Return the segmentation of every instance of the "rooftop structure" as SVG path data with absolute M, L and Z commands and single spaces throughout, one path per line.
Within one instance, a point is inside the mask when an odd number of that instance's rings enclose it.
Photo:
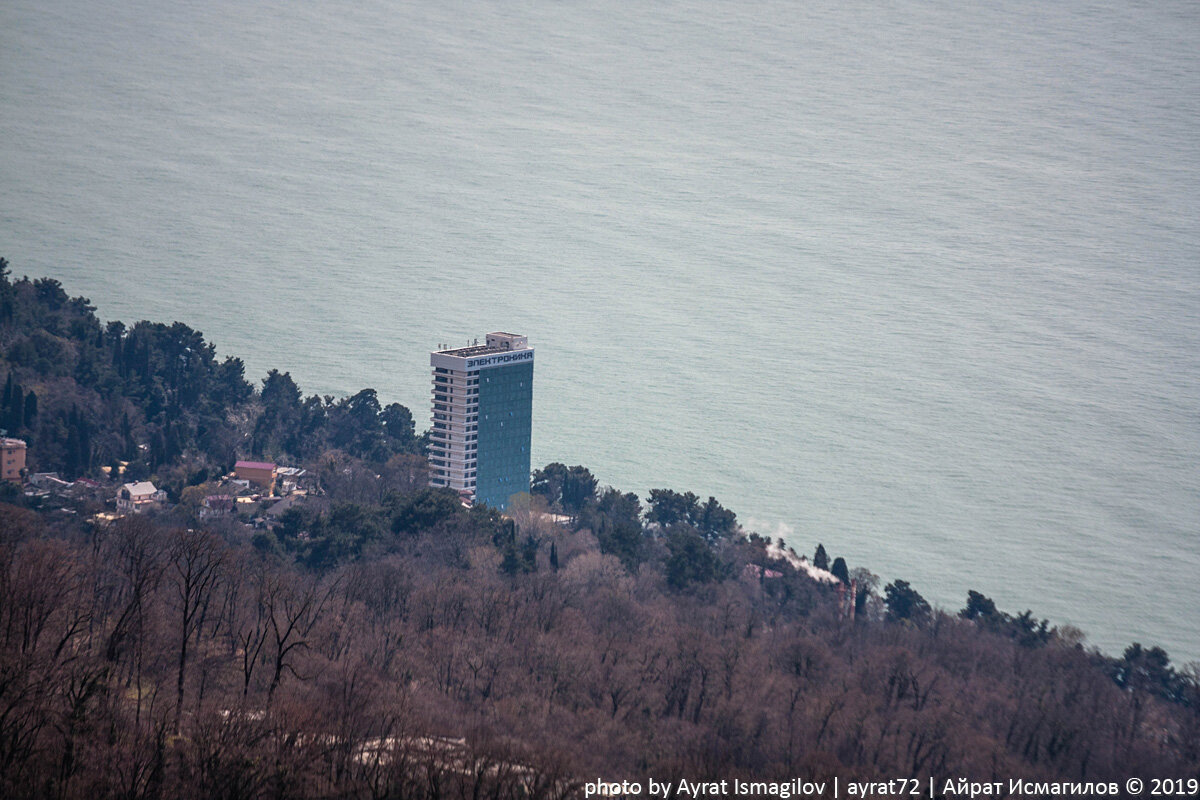
M 433 485 L 452 488 L 467 500 L 484 503 L 498 509 L 505 510 L 512 495 L 529 491 L 532 414 L 532 387 L 534 352 L 525 336 L 506 332 L 487 333 L 484 344 L 435 350 L 430 354 L 433 369 L 431 441 L 429 455 Z

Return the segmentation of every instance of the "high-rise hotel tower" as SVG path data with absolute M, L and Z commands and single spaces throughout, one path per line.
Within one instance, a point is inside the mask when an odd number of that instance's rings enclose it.
M 532 386 L 534 354 L 525 336 L 502 332 L 487 333 L 485 344 L 433 351 L 432 424 L 429 458 L 433 485 L 452 488 L 465 497 L 504 511 L 512 494 L 529 491 L 532 414 Z

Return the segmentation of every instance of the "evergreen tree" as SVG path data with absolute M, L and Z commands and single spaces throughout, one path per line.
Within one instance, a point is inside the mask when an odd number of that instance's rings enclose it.
M 38 409 L 36 393 L 31 389 L 25 399 L 24 410 L 25 426 L 32 428 L 35 417 L 36 418 Z
M 635 571 L 643 556 L 643 531 L 641 521 L 641 506 L 636 493 L 622 493 L 618 490 L 610 487 L 596 501 L 585 506 L 579 518 L 580 526 L 591 529 L 596 536 L 602 552 L 617 556 L 628 569 Z
M 700 517 L 699 499 L 692 491 L 681 494 L 669 489 L 651 489 L 648 499 L 650 507 L 647 517 L 650 522 L 659 524 L 664 528 L 682 522 L 697 528 Z
M 561 506 L 563 489 L 568 472 L 567 466 L 559 462 L 552 462 L 541 469 L 535 470 L 531 478 L 530 495 L 543 496 L 550 507 Z
M 980 618 L 989 619 L 997 617 L 997 608 L 993 600 L 976 591 L 969 589 L 966 607 L 960 611 L 960 616 L 968 620 L 975 620 Z
M 670 554 L 666 562 L 667 583 L 675 589 L 682 589 L 694 583 L 706 583 L 718 580 L 722 577 L 722 566 L 706 541 L 693 529 L 685 525 L 680 525 L 673 529 L 666 541 Z
M 527 537 L 522 547 L 523 567 L 526 572 L 537 572 L 537 554 L 540 543 L 530 533 Z
M 827 553 L 823 545 L 819 543 L 814 554 L 813 564 L 816 568 L 827 571 L 829 568 L 829 561 Z
M 81 462 L 81 453 L 80 434 L 78 420 L 78 409 L 73 406 L 67 417 L 67 437 L 65 447 L 64 472 L 63 477 L 68 480 L 73 480 L 79 473 L 82 467 Z
M 572 515 L 577 515 L 584 506 L 594 498 L 598 481 L 587 468 L 579 465 L 570 467 L 566 472 L 563 481 L 561 492 L 561 504 L 564 511 Z
M 124 460 L 131 460 L 136 457 L 137 453 L 136 443 L 133 438 L 132 425 L 128 413 L 123 413 L 122 416 L 120 431 L 123 445 L 123 454 Z
M 87 419 L 81 415 L 80 420 L 81 433 L 80 438 L 80 454 L 81 472 L 85 473 L 91 470 L 92 452 L 92 433 L 91 426 Z
M 836 557 L 830 568 L 830 572 L 844 584 L 848 586 L 850 582 L 849 572 L 845 560 L 841 557 Z
M 7 259 L 0 257 L 0 322 L 7 322 L 11 321 L 14 315 L 15 306 L 13 296 L 13 288 L 8 278 L 9 272 Z
M 15 435 L 24 424 L 24 401 L 23 390 L 19 383 L 15 382 L 11 370 L 7 378 L 3 398 L 0 402 L 0 428 L 4 428 L 11 434 Z
M 918 624 L 927 621 L 931 614 L 931 608 L 927 601 L 907 582 L 902 580 L 897 580 L 885 587 L 885 604 L 887 608 L 886 619 L 891 622 L 910 621 Z
M 23 428 L 25 423 L 24 416 L 24 403 L 23 390 L 20 384 L 14 384 L 13 391 L 9 404 L 6 410 L 7 426 L 11 431 L 15 432 Z
M 703 533 L 710 543 L 732 536 L 737 531 L 736 514 L 722 506 L 714 497 L 710 496 L 705 504 L 699 508 L 698 518 L 695 522 L 696 527 Z
M 416 443 L 415 424 L 410 409 L 398 403 L 391 403 L 382 409 L 379 418 L 386 436 L 394 443 L 393 448 L 399 445 L 399 452 L 415 452 Z
M 512 576 L 522 571 L 522 560 L 518 555 L 516 545 L 510 542 L 504 546 L 504 554 L 500 569 L 504 574 Z

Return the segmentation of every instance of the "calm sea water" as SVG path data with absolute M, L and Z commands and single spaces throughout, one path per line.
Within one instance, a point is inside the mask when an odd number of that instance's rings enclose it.
M 6 0 L 0 7 L 0 249 L 19 274 L 51 275 L 94 300 L 103 319 L 187 321 L 261 377 L 272 366 L 289 369 L 306 391 L 344 395 L 366 385 L 427 415 L 428 350 L 500 329 L 527 333 L 538 350 L 533 461 L 581 463 L 626 491 L 665 486 L 718 496 L 750 526 L 810 552 L 817 543 L 890 579 L 903 577 L 944 608 L 961 608 L 968 588 L 1082 629 L 1110 653 L 1134 640 L 1165 645 L 1178 662 L 1200 657 L 1200 6 L 1190 2 L 829 2 L 661 3 L 209 2 L 187 3 Z

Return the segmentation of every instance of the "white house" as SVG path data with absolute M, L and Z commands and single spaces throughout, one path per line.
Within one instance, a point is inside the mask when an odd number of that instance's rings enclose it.
M 166 498 L 165 492 L 158 490 L 150 481 L 124 484 L 118 494 L 116 503 L 118 510 L 126 513 L 139 511 L 156 502 L 160 502 Z

